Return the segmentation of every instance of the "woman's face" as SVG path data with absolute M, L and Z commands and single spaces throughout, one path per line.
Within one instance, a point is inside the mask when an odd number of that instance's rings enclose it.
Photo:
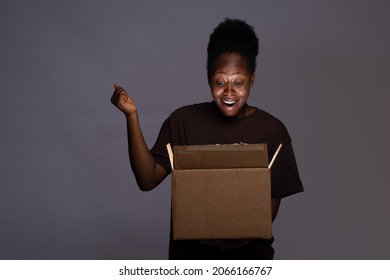
M 245 57 L 236 53 L 225 53 L 220 55 L 216 62 L 215 72 L 210 76 L 210 85 L 212 97 L 222 114 L 227 117 L 241 117 L 247 115 L 247 105 L 246 103 L 249 96 L 250 89 L 254 82 L 255 74 L 251 74 Z

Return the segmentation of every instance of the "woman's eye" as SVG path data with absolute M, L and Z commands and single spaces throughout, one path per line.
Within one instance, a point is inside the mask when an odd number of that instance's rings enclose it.
M 243 84 L 243 82 L 241 81 L 238 82 L 237 80 L 235 83 L 234 81 L 234 85 L 237 86 L 242 86 Z
M 225 83 L 220 81 L 218 81 L 214 84 L 217 84 L 215 85 L 221 87 L 225 85 Z

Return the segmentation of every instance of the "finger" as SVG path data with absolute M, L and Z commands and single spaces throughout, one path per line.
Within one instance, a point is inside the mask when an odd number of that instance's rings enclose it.
M 111 102 L 115 105 L 119 104 L 119 101 L 122 101 L 124 103 L 127 101 L 128 97 L 127 93 L 123 89 L 115 92 L 114 93 L 111 99 Z
M 119 84 L 115 84 L 115 87 L 114 94 L 121 93 L 122 91 L 126 93 L 127 94 L 123 87 L 120 87 Z
M 111 98 L 112 103 L 114 99 L 117 100 L 122 94 L 123 93 L 127 95 L 124 89 L 120 87 L 118 88 L 114 91 Z
M 117 94 L 113 94 L 113 96 L 111 98 L 111 103 L 115 105 L 118 103 L 119 102 L 117 102 L 119 97 L 121 96 Z
M 117 82 L 116 84 L 115 82 L 114 87 L 116 89 L 120 88 L 120 86 Z
M 125 92 L 123 88 L 119 87 L 121 88 L 117 88 L 114 92 L 113 95 L 118 95 L 119 93 L 119 95 L 123 92 Z
M 116 88 L 112 95 L 111 100 L 111 102 L 113 102 L 117 100 L 119 98 L 120 98 L 122 92 L 124 92 L 124 89 L 119 87 L 120 88 Z
M 120 96 L 122 97 L 122 101 L 125 102 L 127 101 L 128 97 L 128 95 L 126 91 L 124 90 L 120 92 Z

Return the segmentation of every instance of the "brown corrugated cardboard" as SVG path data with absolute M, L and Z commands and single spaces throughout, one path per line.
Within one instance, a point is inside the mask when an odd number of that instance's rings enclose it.
M 175 146 L 171 154 L 173 163 L 172 182 L 172 212 L 173 234 L 174 239 L 228 239 L 251 238 L 272 238 L 272 225 L 270 179 L 270 171 L 268 167 L 267 144 L 246 144 L 244 145 L 217 145 Z
M 268 167 L 267 144 L 234 144 L 232 145 L 200 145 L 174 146 L 174 169 L 178 170 L 189 169 L 200 169 L 243 168 Z

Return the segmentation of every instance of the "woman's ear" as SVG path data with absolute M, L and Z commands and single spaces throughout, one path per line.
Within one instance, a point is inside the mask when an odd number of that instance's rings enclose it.
M 253 87 L 255 81 L 256 75 L 256 74 L 254 71 L 251 76 L 251 79 L 250 86 Z

